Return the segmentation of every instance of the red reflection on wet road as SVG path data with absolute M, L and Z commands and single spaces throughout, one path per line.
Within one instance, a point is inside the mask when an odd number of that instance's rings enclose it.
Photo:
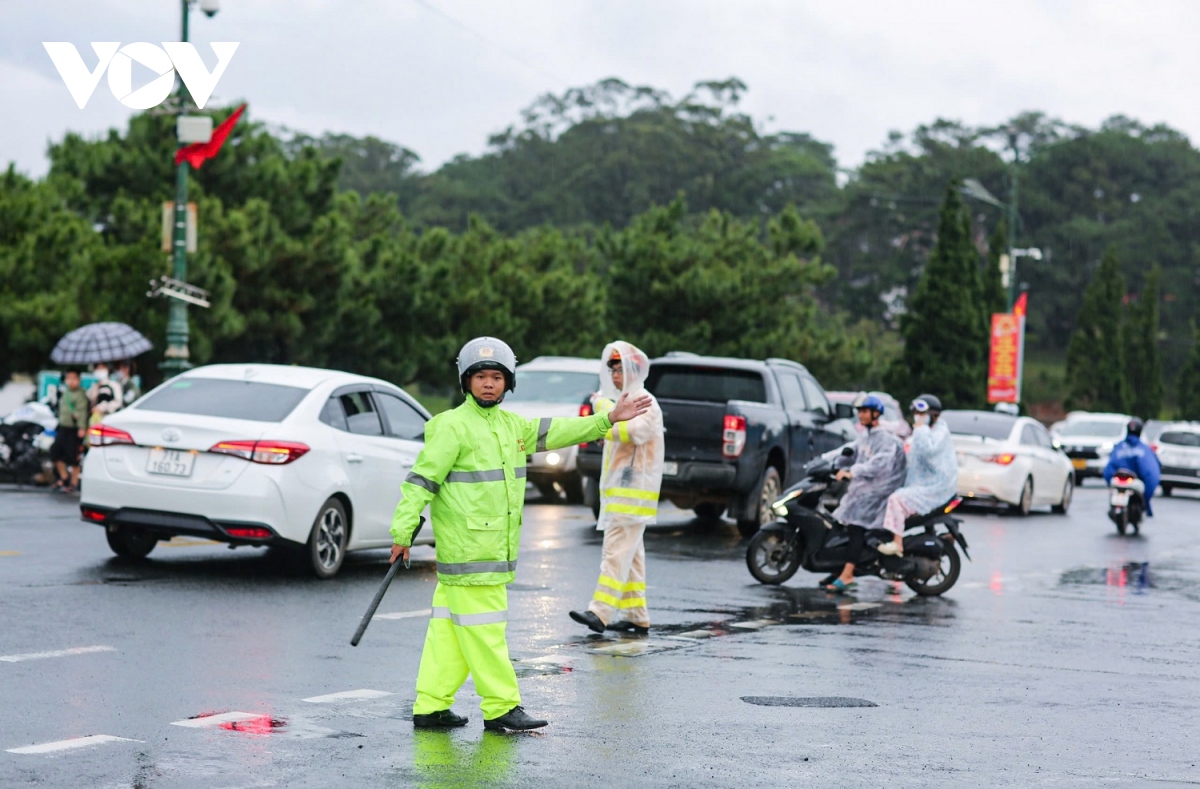
M 248 720 L 223 722 L 219 725 L 221 729 L 259 735 L 271 734 L 274 729 L 285 727 L 287 722 L 264 714 Z

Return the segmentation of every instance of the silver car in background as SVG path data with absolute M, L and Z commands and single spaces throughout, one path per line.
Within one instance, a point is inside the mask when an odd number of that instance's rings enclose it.
M 1200 488 L 1200 423 L 1192 422 L 1167 423 L 1151 444 L 1159 458 L 1162 468 L 1160 484 L 1164 496 L 1170 496 L 1175 488 Z
M 1081 484 L 1086 477 L 1101 477 L 1113 447 L 1125 437 L 1127 424 L 1132 417 L 1124 414 L 1080 412 L 1072 412 L 1065 421 L 1057 425 L 1051 434 L 1053 438 L 1071 460 L 1076 484 Z
M 506 396 L 501 407 L 526 418 L 577 416 L 591 414 L 590 396 L 599 390 L 602 367 L 599 358 L 589 359 L 573 357 L 542 356 L 517 367 L 517 388 Z M 535 453 L 528 459 L 527 478 L 547 500 L 556 501 L 563 495 L 570 504 L 583 504 L 583 480 L 576 463 L 578 447 L 573 445 L 562 449 Z

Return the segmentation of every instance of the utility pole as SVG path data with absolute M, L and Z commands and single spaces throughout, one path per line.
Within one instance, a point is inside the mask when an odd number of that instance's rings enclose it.
M 1018 133 L 1015 127 L 1009 127 L 1008 135 L 1013 157 L 1010 166 L 1010 199 L 1008 203 L 1009 290 L 1008 297 L 1008 311 L 1012 312 L 1017 296 L 1018 285 L 1017 274 L 1017 257 L 1016 252 L 1019 190 L 1020 155 L 1018 143 Z

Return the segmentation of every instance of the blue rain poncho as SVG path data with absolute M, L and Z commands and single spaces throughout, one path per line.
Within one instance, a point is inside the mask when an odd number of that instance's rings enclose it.
M 934 426 L 921 425 L 915 428 L 911 436 L 906 483 L 895 494 L 913 514 L 924 514 L 945 503 L 955 495 L 957 489 L 958 467 L 954 443 L 947 425 L 939 420 Z
M 906 460 L 902 442 L 885 427 L 875 427 L 861 432 L 855 443 L 855 464 L 849 469 L 853 475 L 847 491 L 833 516 L 843 523 L 873 529 L 882 527 L 887 499 L 905 480 Z

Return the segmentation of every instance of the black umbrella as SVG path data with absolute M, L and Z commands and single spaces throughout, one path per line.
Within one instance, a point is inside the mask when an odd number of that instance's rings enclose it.
M 85 325 L 66 334 L 57 344 L 51 353 L 51 360 L 58 364 L 91 364 L 101 362 L 110 362 L 134 357 L 151 349 L 153 344 L 139 332 L 126 324 L 115 322 L 104 322 Z

